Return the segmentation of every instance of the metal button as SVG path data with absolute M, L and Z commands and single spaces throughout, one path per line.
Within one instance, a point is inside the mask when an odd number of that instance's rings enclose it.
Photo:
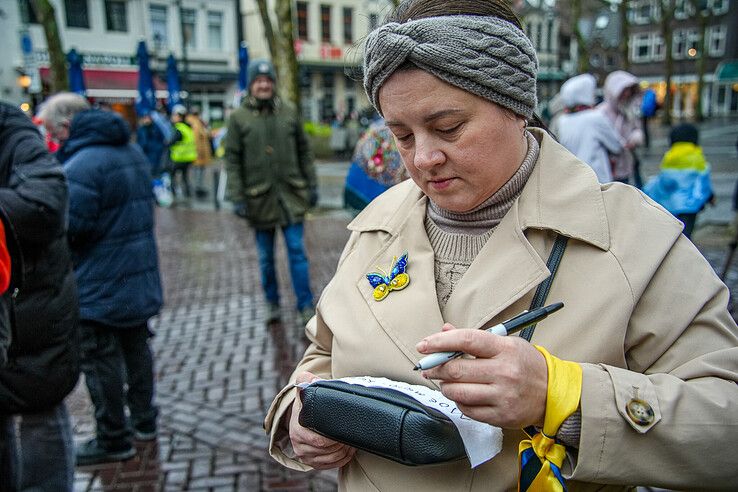
M 633 398 L 626 405 L 626 411 L 631 420 L 638 425 L 645 426 L 651 424 L 654 420 L 654 412 L 650 404 L 642 400 Z
M 272 146 L 268 145 L 265 148 L 265 150 L 266 154 L 270 155 L 272 154 L 274 150 Z

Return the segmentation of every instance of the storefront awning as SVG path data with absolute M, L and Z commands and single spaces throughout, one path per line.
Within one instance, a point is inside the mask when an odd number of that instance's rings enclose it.
M 721 62 L 718 66 L 715 73 L 717 81 L 722 82 L 734 81 L 738 81 L 738 60 L 730 60 Z
M 138 80 L 138 70 L 118 70 L 90 69 L 84 68 L 83 70 L 85 83 L 88 97 L 102 99 L 135 99 L 138 94 L 137 86 Z M 167 85 L 154 75 L 154 83 L 157 98 L 165 98 L 168 96 Z M 47 67 L 43 67 L 39 69 L 42 82 L 49 83 L 51 79 L 51 70 Z

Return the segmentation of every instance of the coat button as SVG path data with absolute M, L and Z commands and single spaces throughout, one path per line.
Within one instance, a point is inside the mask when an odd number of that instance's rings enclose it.
M 266 154 L 270 155 L 272 154 L 274 150 L 272 146 L 268 145 L 265 148 L 265 150 Z
M 626 405 L 626 412 L 631 420 L 638 425 L 645 426 L 651 424 L 654 420 L 654 412 L 649 403 L 639 399 L 631 399 Z

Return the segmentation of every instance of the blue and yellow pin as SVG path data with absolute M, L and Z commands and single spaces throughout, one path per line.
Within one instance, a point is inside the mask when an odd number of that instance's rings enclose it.
M 377 266 L 380 273 L 374 272 L 366 274 L 367 279 L 374 289 L 373 295 L 374 301 L 380 301 L 387 297 L 390 291 L 403 289 L 410 283 L 410 276 L 405 272 L 408 262 L 408 253 L 406 252 L 397 259 L 396 255 L 393 259 L 389 274 Z

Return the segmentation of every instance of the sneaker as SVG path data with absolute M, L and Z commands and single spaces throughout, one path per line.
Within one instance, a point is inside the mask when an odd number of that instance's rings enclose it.
M 77 447 L 76 452 L 76 466 L 86 466 L 109 462 L 124 461 L 129 459 L 136 455 L 136 449 L 130 444 L 117 448 L 111 449 L 104 448 L 97 439 L 92 439 Z
M 311 307 L 307 307 L 299 310 L 299 319 L 303 326 L 307 324 L 312 317 L 314 316 L 315 312 L 313 308 Z
M 156 439 L 158 434 L 155 424 L 147 424 L 145 425 L 140 425 L 134 428 L 134 439 L 138 441 L 152 441 Z
M 281 312 L 279 304 L 270 303 L 268 308 L 267 323 L 273 323 L 281 320 Z

